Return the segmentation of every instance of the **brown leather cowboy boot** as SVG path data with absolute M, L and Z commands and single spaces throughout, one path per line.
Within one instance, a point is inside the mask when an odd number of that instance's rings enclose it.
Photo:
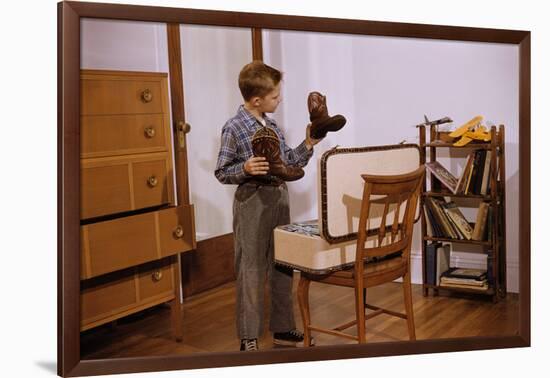
M 330 117 L 328 114 L 328 110 L 326 104 L 326 96 L 324 96 L 318 92 L 311 92 L 308 96 L 308 108 L 310 115 L 311 127 L 310 132 L 310 136 L 315 139 L 323 139 L 329 131 L 333 132 L 341 129 L 346 124 L 346 118 L 340 114 Z
M 280 142 L 275 132 L 267 127 L 263 127 L 254 134 L 252 141 L 252 148 L 255 157 L 265 157 L 267 162 L 269 163 L 269 169 L 268 174 L 278 177 L 285 181 L 294 181 L 304 177 L 304 172 L 302 168 L 285 164 L 282 160 L 280 154 Z

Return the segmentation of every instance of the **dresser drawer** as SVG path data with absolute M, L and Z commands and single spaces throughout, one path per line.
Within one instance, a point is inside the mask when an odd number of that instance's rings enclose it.
M 81 159 L 81 183 L 80 187 L 81 201 L 80 218 L 85 219 L 166 204 L 174 203 L 173 173 L 167 153 L 157 153 L 113 158 Z
M 195 239 L 193 205 L 183 205 L 166 209 L 81 226 L 81 278 L 86 279 L 176 254 L 194 249 L 196 245 Z
M 87 280 L 81 282 L 81 330 L 85 330 L 136 312 L 160 303 L 170 301 L 176 297 L 176 272 L 175 265 L 177 261 L 176 257 L 171 257 L 123 270 Z
M 166 84 L 166 75 L 144 76 L 92 74 L 83 74 L 81 77 L 81 102 L 80 112 L 81 116 L 88 115 L 142 114 L 163 113 L 163 103 L 168 100 L 163 95 L 168 92 L 164 87 Z
M 170 142 L 169 135 L 169 122 L 166 116 L 162 114 L 146 114 L 142 115 L 81 116 L 80 138 L 81 144 L 81 158 L 121 155 L 152 152 L 168 151 Z
M 118 272 L 115 274 L 107 275 L 94 280 L 82 283 L 80 300 L 81 322 L 81 330 L 83 330 L 116 318 L 116 315 L 135 307 L 138 303 L 137 283 L 135 277 L 134 268 L 126 271 Z
M 170 259 L 170 258 L 152 262 L 139 267 L 138 268 L 138 284 L 140 301 L 145 302 L 151 301 L 165 296 L 173 295 L 175 291 L 175 271 L 174 267 L 177 262 L 176 258 Z M 170 260 L 175 260 L 171 264 Z

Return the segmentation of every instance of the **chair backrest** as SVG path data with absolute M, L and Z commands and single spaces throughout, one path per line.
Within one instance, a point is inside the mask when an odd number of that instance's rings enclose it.
M 425 170 L 423 165 L 416 170 L 409 173 L 397 175 L 362 175 L 364 186 L 358 232 L 356 256 L 356 266 L 362 266 L 365 258 L 381 257 L 397 252 L 401 252 L 408 262 L 412 240 L 415 214 Z M 372 219 L 378 219 L 379 225 L 370 224 Z M 364 247 L 368 241 L 369 247 Z

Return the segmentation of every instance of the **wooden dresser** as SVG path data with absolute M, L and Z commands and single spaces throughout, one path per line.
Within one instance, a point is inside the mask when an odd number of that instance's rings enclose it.
M 170 119 L 169 115 L 167 73 L 155 73 L 93 70 L 81 70 L 80 122 L 80 153 L 81 283 L 81 330 L 83 331 L 164 302 L 171 302 L 174 335 L 181 340 L 180 278 L 177 254 L 196 249 L 193 205 L 176 205 Z

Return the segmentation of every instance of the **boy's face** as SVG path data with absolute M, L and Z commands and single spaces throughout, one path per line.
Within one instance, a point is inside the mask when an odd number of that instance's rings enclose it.
M 277 108 L 279 104 L 282 100 L 281 93 L 280 95 L 281 84 L 280 83 L 275 86 L 275 88 L 264 97 L 258 97 L 258 110 L 263 113 L 273 113 Z

